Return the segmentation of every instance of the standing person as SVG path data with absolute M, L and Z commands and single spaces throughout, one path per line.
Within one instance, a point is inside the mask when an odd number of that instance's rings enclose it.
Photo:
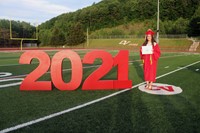
M 146 84 L 145 88 L 151 90 L 152 90 L 152 83 L 156 81 L 156 74 L 157 66 L 157 62 L 161 54 L 160 49 L 158 43 L 157 44 L 154 38 L 154 32 L 150 29 L 148 30 L 147 30 L 146 34 L 145 41 L 142 46 L 149 46 L 152 47 L 152 54 L 146 54 L 142 52 L 142 47 L 140 49 L 140 56 L 143 61 L 144 78 L 145 82 L 146 80 Z

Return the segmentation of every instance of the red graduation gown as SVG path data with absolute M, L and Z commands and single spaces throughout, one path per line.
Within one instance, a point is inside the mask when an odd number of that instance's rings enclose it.
M 153 54 L 142 55 L 142 46 L 140 49 L 140 56 L 143 61 L 144 65 L 143 63 L 144 75 L 144 80 L 147 81 L 154 82 L 156 81 L 155 77 L 156 79 L 157 62 L 161 54 L 160 49 L 158 44 L 155 44 L 153 47 Z

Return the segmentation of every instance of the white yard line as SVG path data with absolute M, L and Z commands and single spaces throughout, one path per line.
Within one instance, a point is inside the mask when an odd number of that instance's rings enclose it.
M 67 109 L 53 114 L 51 114 L 47 116 L 42 117 L 38 119 L 37 119 L 24 123 L 8 128 L 1 130 L 0 133 L 4 133 L 12 131 L 28 126 L 44 121 L 58 116 L 62 115 L 66 113 L 71 112 L 75 110 L 81 109 L 82 108 L 99 102 L 107 99 L 122 93 L 128 91 L 141 85 L 145 83 L 146 82 L 141 82 L 143 83 L 140 83 L 136 85 L 132 86 L 132 88 L 128 88 L 111 94 L 100 98 L 83 104 Z M 200 61 L 196 61 L 198 62 L 195 62 L 186 66 L 175 70 L 159 76 L 155 79 L 158 79 L 164 77 L 170 74 L 174 73 L 183 69 L 189 67 L 198 63 L 200 63 Z

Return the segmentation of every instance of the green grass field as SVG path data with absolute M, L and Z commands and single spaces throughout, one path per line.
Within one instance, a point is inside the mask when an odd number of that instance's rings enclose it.
M 67 49 L 67 47 L 72 48 L 79 48 L 96 49 L 127 49 L 135 51 L 138 51 L 140 46 L 144 43 L 144 38 L 122 38 L 120 39 L 89 39 L 89 43 L 88 44 L 86 43 L 80 45 L 74 46 L 66 46 Z M 159 43 L 160 46 L 162 51 L 175 52 L 179 51 L 183 52 L 187 52 L 189 48 L 192 43 L 193 42 L 185 38 L 170 38 L 172 39 L 164 38 L 160 38 Z M 131 41 L 125 45 L 121 44 L 118 44 L 122 41 Z M 138 46 L 133 46 L 136 45 Z
M 152 133 L 158 132 L 167 133 L 175 133 L 179 132 L 184 133 L 191 133 L 200 132 L 200 88 L 199 90 L 200 82 L 200 62 L 199 62 L 194 65 L 168 75 L 161 78 L 157 79 L 157 83 L 169 84 L 181 87 L 183 91 L 181 94 L 169 96 L 152 95 L 140 91 L 137 87 L 109 98 L 82 108 L 72 111 L 56 117 L 15 130 L 12 132 L 53 132 L 100 133 L 104 133 L 108 132 L 115 133 L 147 132 Z M 19 85 L 18 86 L 0 88 L 0 131 L 11 127 L 47 116 L 64 110 L 69 109 L 120 91 L 116 90 L 102 91 L 85 91 L 81 90 L 81 86 L 75 91 L 60 91 L 54 87 L 52 91 L 47 92 L 41 91 L 32 91 L 28 92 L 19 90 Z M 163 53 L 159 61 L 157 76 L 163 75 L 179 68 L 191 64 L 200 60 L 200 54 L 182 53 Z M 0 72 L 7 72 L 12 73 L 12 76 L 28 74 L 37 67 L 38 61 L 34 59 L 31 65 L 19 65 L 18 61 L 22 52 L 0 52 Z M 133 80 L 133 86 L 143 82 L 143 72 L 138 52 L 129 52 L 129 79 Z M 101 60 L 97 60 L 95 63 L 93 68 L 84 68 L 83 78 L 85 78 L 98 68 L 95 65 L 101 64 Z M 114 68 L 102 79 L 116 79 L 116 68 Z M 63 71 L 63 78 L 67 83 L 71 77 L 71 71 Z M 47 73 L 38 80 L 42 80 L 51 81 L 50 74 Z M 69 61 L 65 60 L 63 64 L 63 69 L 68 69 L 70 65 Z M 78 50 L 77 52 L 82 58 L 87 51 L 83 50 Z M 113 56 L 119 52 L 116 50 L 108 50 Z M 47 53 L 52 57 L 57 51 L 48 51 Z M 0 82 L 0 86 L 11 82 Z

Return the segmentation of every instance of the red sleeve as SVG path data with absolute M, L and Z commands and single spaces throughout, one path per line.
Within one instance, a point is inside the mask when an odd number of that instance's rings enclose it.
M 154 47 L 153 52 L 153 56 L 154 60 L 158 60 L 161 54 L 160 49 L 158 44 L 157 43 Z

